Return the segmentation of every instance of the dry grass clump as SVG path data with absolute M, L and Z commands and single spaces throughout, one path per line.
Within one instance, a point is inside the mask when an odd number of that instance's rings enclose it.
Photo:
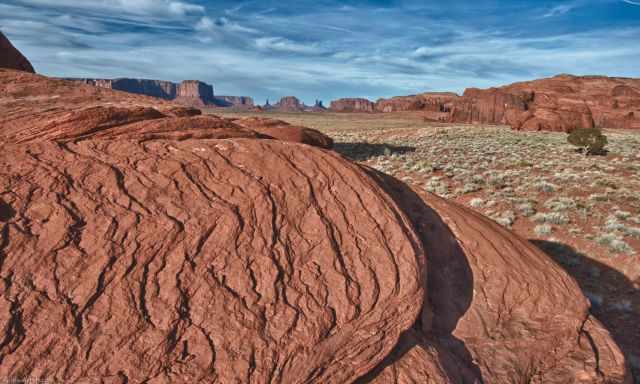
M 596 237 L 596 241 L 601 245 L 605 246 L 613 252 L 618 253 L 622 253 L 633 254 L 635 253 L 634 249 L 630 247 L 627 243 L 614 233 L 605 233 Z
M 564 225 L 570 223 L 571 220 L 567 214 L 558 212 L 539 212 L 532 217 L 532 220 L 537 223 L 547 223 L 559 225 Z
M 542 224 L 540 225 L 536 225 L 534 228 L 534 233 L 538 236 L 540 237 L 550 235 L 553 231 L 552 227 L 550 225 L 546 224 Z

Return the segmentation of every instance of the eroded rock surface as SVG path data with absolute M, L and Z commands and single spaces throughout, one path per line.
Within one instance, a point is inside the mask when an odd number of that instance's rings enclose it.
M 378 375 L 370 378 L 368 382 L 505 383 L 522 382 L 541 383 L 632 383 L 623 355 L 603 326 L 589 314 L 589 304 L 574 280 L 544 254 L 528 242 L 474 211 L 427 193 L 418 194 L 389 177 L 378 175 L 381 182 L 410 216 L 421 238 L 427 255 L 428 282 L 423 316 L 410 335 L 402 336 L 406 346 L 377 368 Z M 422 373 L 416 372 L 415 366 L 434 367 Z
M 410 111 L 422 111 L 426 119 L 434 121 L 443 121 L 457 123 L 505 124 L 519 130 L 570 131 L 574 129 L 599 127 L 606 128 L 640 129 L 640 79 L 622 78 L 598 76 L 582 76 L 560 75 L 555 77 L 511 84 L 506 86 L 486 89 L 468 88 L 461 97 L 450 93 L 431 93 L 377 100 L 375 110 L 381 112 Z
M 329 149 L 333 147 L 333 139 L 316 130 L 299 126 L 294 126 L 281 120 L 253 117 L 247 118 L 233 119 L 232 121 L 236 124 L 267 136 L 286 141 L 299 142 L 323 148 Z
M 29 72 L 34 73 L 34 69 L 30 62 L 18 51 L 6 37 L 1 31 L 0 33 L 0 68 L 5 68 Z
M 331 100 L 330 108 L 332 111 L 341 112 L 373 112 L 375 109 L 375 104 L 367 99 L 361 98 L 344 98 L 332 101 Z
M 45 376 L 63 382 L 112 378 L 118 382 L 167 382 L 204 380 L 218 382 L 291 382 L 344 383 L 369 371 L 393 348 L 400 333 L 411 326 L 419 312 L 423 296 L 423 253 L 410 224 L 392 200 L 357 166 L 333 154 L 276 141 L 248 140 L 90 140 L 61 145 L 50 142 L 5 147 L 0 159 L 2 199 L 16 214 L 2 222 L 2 279 L 0 328 L 5 336 L 0 347 L 0 375 L 4 377 Z
M 162 138 L 183 140 L 191 138 L 220 139 L 236 137 L 267 138 L 299 142 L 329 149 L 332 145 L 332 139 L 315 130 L 268 119 L 238 120 L 241 124 L 234 123 L 234 119 L 227 119 L 212 115 L 202 115 L 199 109 L 178 106 L 154 98 L 119 92 L 103 88 L 80 84 L 70 81 L 51 79 L 41 76 L 0 69 L 0 110 L 4 116 L 0 123 L 0 140 L 6 143 L 23 143 L 54 140 L 64 142 L 93 137 L 105 139 L 130 138 L 145 140 Z
M 280 99 L 277 103 L 273 105 L 273 109 L 280 111 L 287 112 L 299 112 L 304 110 L 305 108 L 304 104 L 297 98 L 293 96 L 285 96 Z

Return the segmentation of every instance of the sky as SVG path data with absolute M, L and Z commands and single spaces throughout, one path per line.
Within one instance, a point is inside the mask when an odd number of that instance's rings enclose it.
M 172 80 L 197 79 L 213 84 L 216 95 L 250 95 L 260 104 L 268 98 L 273 102 L 283 96 L 294 95 L 311 105 L 318 98 L 325 102 L 342 97 L 364 97 L 372 99 L 432 91 L 451 91 L 460 93 L 467 87 L 488 87 L 564 73 L 640 77 L 640 0 L 475 0 L 471 1 L 359 0 L 236 1 L 214 0 L 0 0 L 0 28 L 30 60 L 38 72 L 49 76 L 110 78 L 127 77 Z

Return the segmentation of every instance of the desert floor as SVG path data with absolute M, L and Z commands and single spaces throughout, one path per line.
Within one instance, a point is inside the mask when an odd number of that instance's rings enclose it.
M 335 150 L 352 159 L 401 179 L 410 185 L 456 201 L 480 212 L 536 244 L 566 269 L 576 279 L 591 302 L 594 314 L 605 324 L 623 349 L 636 374 L 640 373 L 640 132 L 604 130 L 609 142 L 607 156 L 584 156 L 566 142 L 566 133 L 527 133 L 513 131 L 507 127 L 442 124 L 427 122 L 418 114 L 254 113 L 209 111 L 226 117 L 254 115 L 280 119 L 293 124 L 315 128 L 331 136 L 336 141 Z

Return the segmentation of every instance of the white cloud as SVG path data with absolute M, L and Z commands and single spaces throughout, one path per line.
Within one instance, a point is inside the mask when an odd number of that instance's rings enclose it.
M 163 15 L 184 16 L 190 14 L 204 13 L 206 9 L 202 6 L 186 2 L 169 0 L 104 0 L 98 1 L 76 0 L 57 0 L 54 4 L 49 0 L 20 0 L 19 3 L 48 7 L 54 6 L 59 7 L 69 8 L 75 11 L 83 10 L 88 11 L 123 12 L 131 14 L 144 15 Z
M 295 42 L 281 37 L 265 37 L 263 38 L 259 38 L 255 40 L 255 46 L 259 49 L 265 51 L 273 51 L 306 54 L 319 54 L 327 52 L 316 43 L 307 43 L 309 44 Z
M 577 7 L 577 5 L 575 4 L 565 4 L 561 5 L 555 6 L 550 9 L 546 13 L 541 16 L 544 18 L 555 17 L 563 15 L 571 11 Z
M 206 16 L 201 18 L 195 26 L 195 29 L 201 31 L 212 31 L 214 28 L 214 24 L 212 20 L 208 17 L 207 18 Z

